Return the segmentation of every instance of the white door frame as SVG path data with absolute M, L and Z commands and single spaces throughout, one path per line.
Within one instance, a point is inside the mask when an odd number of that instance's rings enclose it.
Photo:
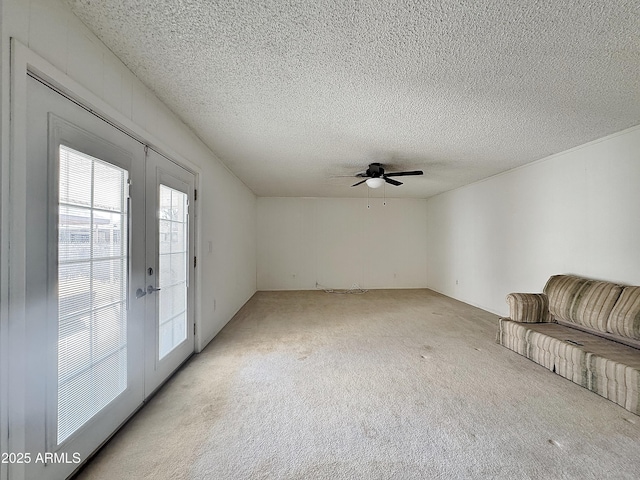
M 0 312 L 2 335 L 2 351 L 0 377 L 3 404 L 8 406 L 1 411 L 0 447 L 6 452 L 24 452 L 26 443 L 25 379 L 26 365 L 23 346 L 28 342 L 25 328 L 27 299 L 26 294 L 26 252 L 24 247 L 26 207 L 26 147 L 28 139 L 28 127 L 26 117 L 27 95 L 27 74 L 31 73 L 70 99 L 137 140 L 192 172 L 196 178 L 196 188 L 199 188 L 200 169 L 112 107 L 97 96 L 12 37 L 11 41 L 10 90 L 10 155 L 2 157 L 2 239 L 0 265 L 7 266 L 8 274 L 3 279 L 9 280 L 6 288 L 7 304 Z M 200 294 L 200 269 L 195 270 L 195 297 L 196 347 L 201 329 Z M 195 202 L 195 255 L 201 256 L 199 236 L 200 202 Z M 25 470 L 20 464 L 9 465 L 7 472 L 11 480 L 25 479 Z M 6 172 L 9 176 L 8 181 L 5 177 Z

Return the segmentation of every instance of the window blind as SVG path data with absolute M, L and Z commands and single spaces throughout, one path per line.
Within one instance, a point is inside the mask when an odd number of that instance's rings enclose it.
M 128 171 L 60 144 L 59 151 L 58 279 L 58 333 L 57 444 L 62 443 L 127 388 L 127 312 L 128 214 L 127 209 Z

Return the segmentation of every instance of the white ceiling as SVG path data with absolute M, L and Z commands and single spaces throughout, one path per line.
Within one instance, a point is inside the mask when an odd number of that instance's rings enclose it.
M 640 3 L 636 0 L 449 0 L 375 0 L 353 1 L 309 0 L 212 1 L 208 0 L 67 0 L 73 10 L 123 62 L 199 135 L 212 150 L 257 196 L 367 196 L 367 186 L 349 187 L 356 180 L 333 176 L 357 173 L 375 160 L 387 165 L 388 169 L 424 169 L 425 176 L 401 178 L 403 187 L 387 186 L 386 196 L 423 198 L 487 177 L 640 123 Z

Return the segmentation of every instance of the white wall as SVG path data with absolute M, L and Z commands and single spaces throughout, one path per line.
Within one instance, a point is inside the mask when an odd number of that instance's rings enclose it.
M 625 131 L 471 185 L 430 198 L 427 203 L 428 237 L 426 244 L 428 252 L 428 287 L 444 294 L 499 314 L 508 314 L 504 298 L 510 291 L 539 292 L 550 275 L 562 273 L 572 273 L 592 278 L 640 285 L 640 126 Z
M 201 282 L 199 347 L 205 346 L 233 315 L 256 291 L 255 200 L 254 194 L 228 170 L 179 118 L 155 97 L 70 11 L 62 0 L 4 0 L 2 24 L 2 65 L 8 65 L 9 53 L 9 38 L 14 37 L 118 111 L 124 118 L 132 121 L 148 133 L 148 138 L 157 139 L 199 169 L 200 177 L 199 197 L 200 227 L 198 242 L 201 248 L 198 265 Z M 3 120 L 8 119 L 9 71 L 2 68 L 2 106 Z M 7 123 L 2 122 L 2 143 L 8 139 Z M 209 253 L 209 241 L 213 249 Z
M 356 284 L 363 288 L 424 288 L 426 284 L 426 199 L 387 199 L 385 207 L 381 198 L 372 198 L 368 209 L 366 198 L 261 198 L 257 199 L 257 281 L 259 290 L 314 289 L 317 281 L 321 286 L 344 289 Z

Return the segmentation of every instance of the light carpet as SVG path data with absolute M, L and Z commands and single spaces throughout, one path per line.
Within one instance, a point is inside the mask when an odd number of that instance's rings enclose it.
M 497 316 L 425 289 L 371 291 L 362 295 L 336 295 L 318 291 L 257 293 L 199 356 L 195 356 L 91 461 L 77 478 L 84 479 L 448 479 L 456 478 L 541 479 L 637 479 L 640 475 L 640 417 L 495 343 Z

